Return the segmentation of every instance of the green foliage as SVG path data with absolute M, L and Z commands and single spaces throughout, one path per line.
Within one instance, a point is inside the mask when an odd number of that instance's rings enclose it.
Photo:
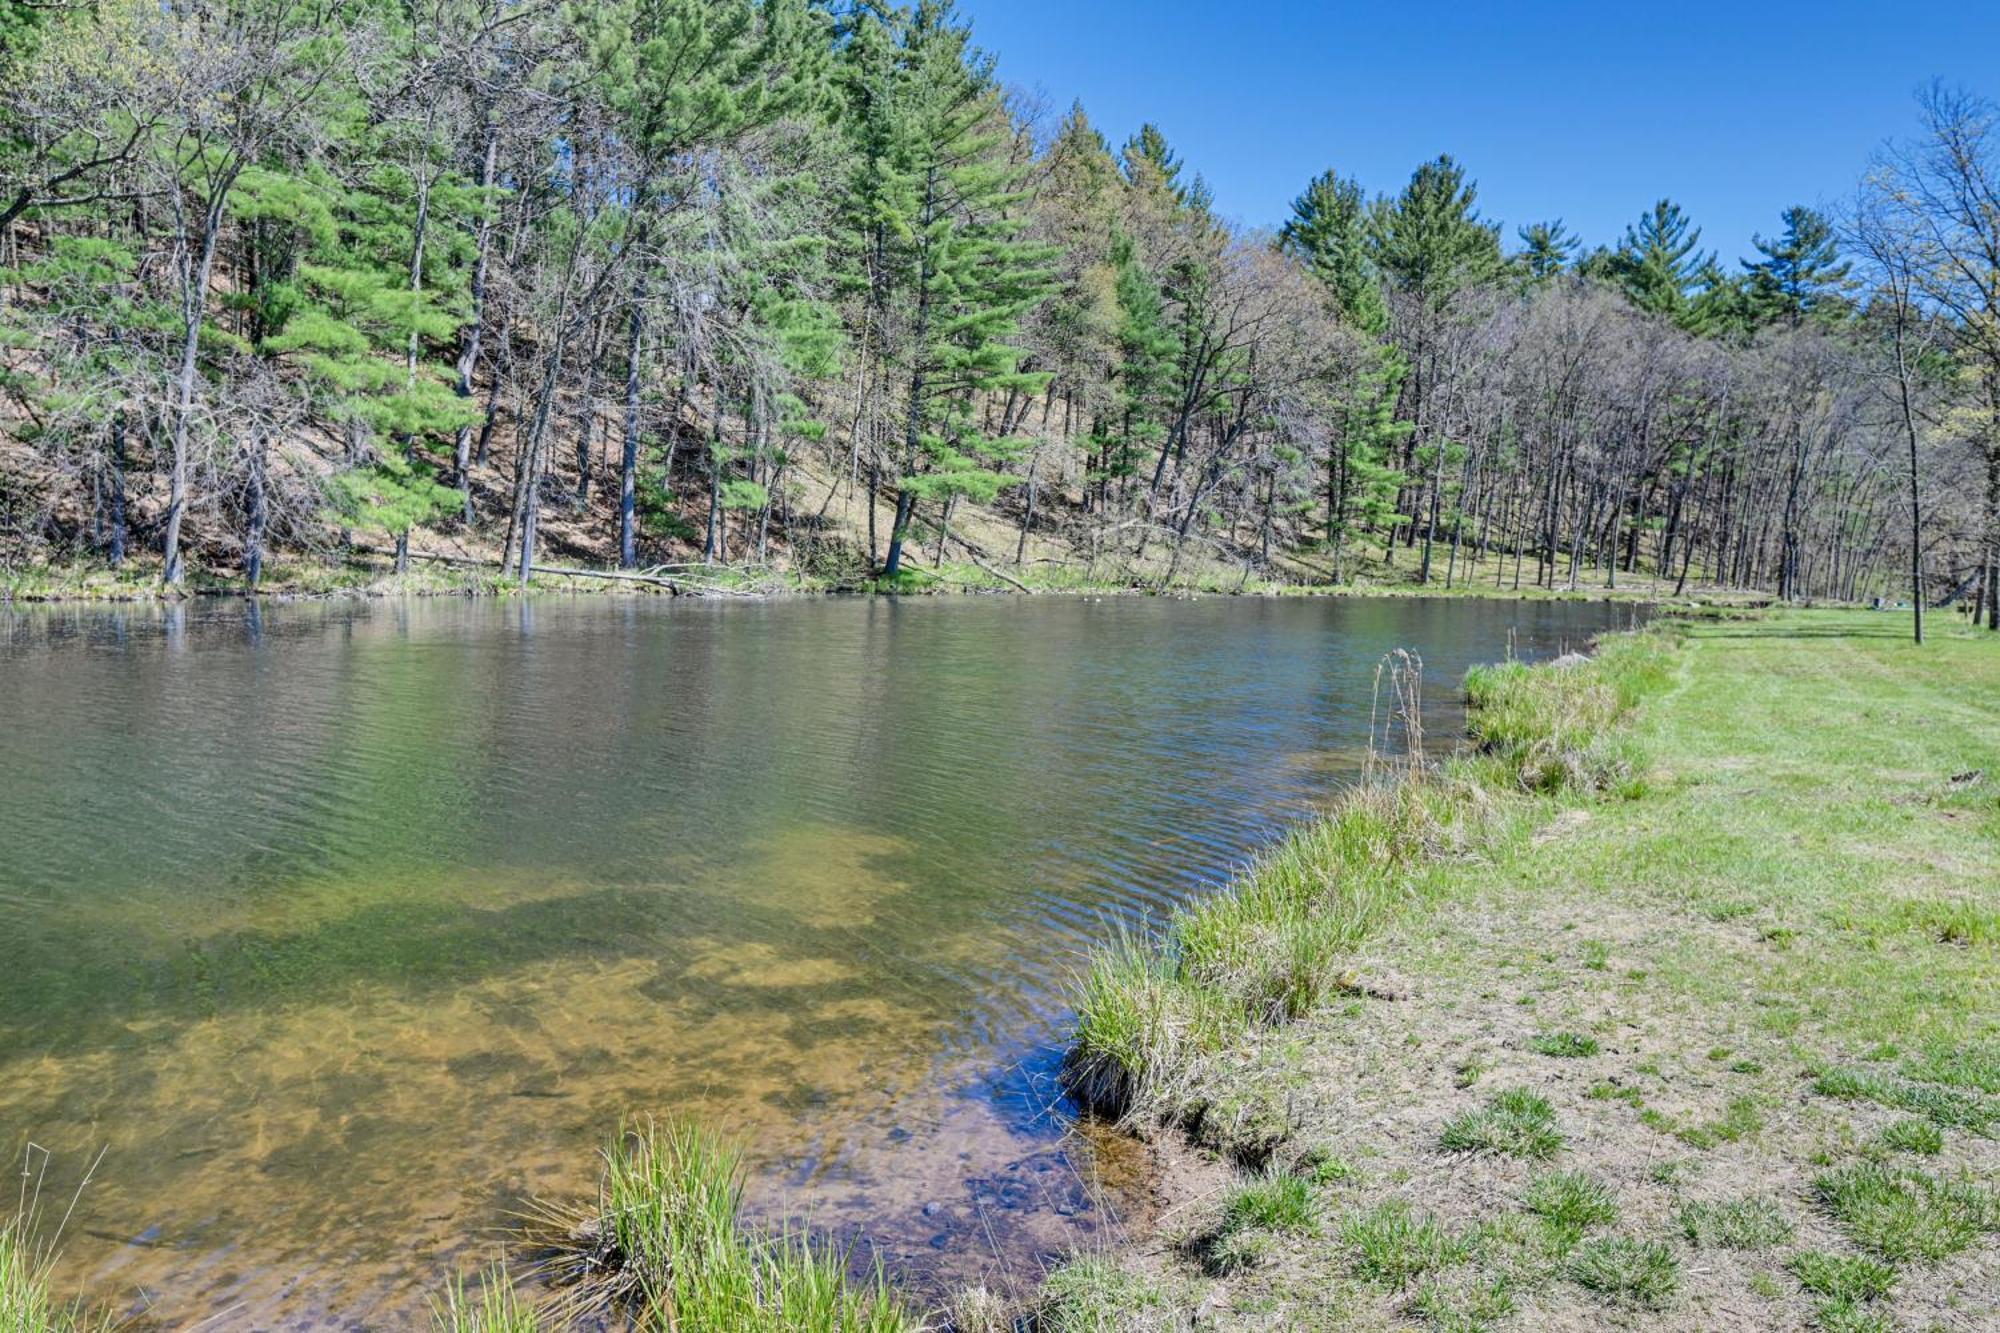
M 107 1316 L 94 1315 L 78 1304 L 65 1304 L 54 1297 L 50 1291 L 51 1258 L 25 1235 L 21 1218 L 10 1218 L 0 1221 L 0 1331 L 7 1333 L 108 1333 L 118 1325 Z
M 1471 1256 L 1471 1244 L 1432 1215 L 1416 1216 L 1405 1201 L 1392 1200 L 1348 1220 L 1342 1227 L 1342 1239 L 1354 1250 L 1353 1269 L 1357 1276 L 1401 1289 L 1417 1278 L 1463 1263 Z
M 1580 1058 L 1594 1056 L 1599 1053 L 1599 1044 L 1595 1038 L 1572 1032 L 1540 1033 L 1529 1041 L 1529 1048 L 1537 1053 L 1558 1058 Z
M 1618 1220 L 1619 1209 L 1615 1193 L 1609 1185 L 1583 1171 L 1546 1173 L 1531 1181 L 1523 1200 L 1528 1211 L 1559 1230 L 1578 1235 L 1594 1227 L 1611 1225 Z
M 1753 1250 L 1766 1248 L 1789 1239 L 1794 1227 L 1776 1202 L 1765 1198 L 1751 1197 L 1717 1202 L 1694 1202 L 1683 1206 L 1678 1216 L 1682 1229 L 1689 1240 L 1702 1247 Z
M 1538 1160 L 1555 1156 L 1566 1142 L 1556 1127 L 1553 1108 L 1545 1098 L 1526 1089 L 1510 1089 L 1494 1095 L 1483 1108 L 1461 1114 L 1447 1123 L 1440 1138 L 1442 1148 L 1453 1152 L 1484 1153 Z
M 1515 258 L 1529 281 L 1535 283 L 1544 282 L 1565 270 L 1574 259 L 1580 247 L 1579 239 L 1565 227 L 1560 218 L 1550 222 L 1537 222 L 1518 229 L 1517 234 L 1524 248 Z
M 1370 230 L 1373 260 L 1389 282 L 1407 291 L 1430 309 L 1439 310 L 1460 290 L 1495 277 L 1503 268 L 1497 225 L 1484 222 L 1475 210 L 1476 186 L 1467 180 L 1464 168 L 1447 154 L 1419 166 L 1402 192 L 1392 201 L 1383 201 L 1373 210 Z
M 739 1151 L 693 1125 L 647 1123 L 622 1132 L 603 1152 L 603 1173 L 597 1199 L 576 1209 L 549 1207 L 530 1219 L 529 1242 L 540 1255 L 539 1275 L 563 1291 L 563 1312 L 582 1321 L 634 1318 L 649 1327 L 734 1329 L 749 1333 L 915 1333 L 921 1325 L 901 1309 L 879 1275 L 867 1284 L 849 1279 L 845 1255 L 788 1229 L 773 1236 L 753 1233 L 741 1219 L 743 1168 Z
M 1326 290 L 1334 311 L 1351 326 L 1374 337 L 1388 331 L 1388 313 L 1368 248 L 1368 212 L 1361 184 L 1329 170 L 1314 179 L 1292 206 L 1292 215 L 1280 232 L 1280 245 L 1300 259 Z
M 1941 1153 L 1944 1142 L 1942 1129 L 1927 1119 L 1910 1118 L 1894 1122 L 1883 1129 L 1878 1140 L 1883 1147 L 1889 1150 L 1931 1156 Z
M 1816 1197 L 1860 1247 L 1893 1263 L 1912 1261 L 1937 1263 L 1972 1246 L 1983 1232 L 2000 1231 L 2000 1204 L 1990 1192 L 1963 1181 L 1948 1181 L 1919 1170 L 1864 1162 L 1821 1175 L 1814 1183 Z
M 1941 1127 L 1965 1129 L 1983 1135 L 1990 1134 L 2000 1122 L 2000 1101 L 1974 1092 L 1928 1084 L 1903 1082 L 1874 1070 L 1838 1066 L 1822 1069 L 1814 1077 L 1813 1088 L 1819 1095 L 1848 1100 L 1866 1100 L 1924 1116 Z
M 1624 239 L 1607 264 L 1609 274 L 1638 308 L 1680 320 L 1688 319 L 1691 303 L 1705 273 L 1712 268 L 1714 257 L 1699 250 L 1700 233 L 1676 202 L 1663 197 L 1633 225 L 1627 228 Z
M 972 398 L 979 393 L 1041 390 L 1048 375 L 1021 369 L 1020 321 L 1053 291 L 1052 250 L 1024 236 L 1022 167 L 1010 159 L 990 61 L 972 51 L 969 31 L 948 3 L 926 0 L 905 14 L 866 9 L 856 17 L 840 70 L 856 167 L 843 208 L 866 260 L 849 281 L 867 294 L 881 327 L 909 330 L 894 352 L 907 390 L 894 408 L 906 421 L 896 459 L 904 492 L 933 499 L 955 494 L 988 499 L 1015 480 L 996 468 L 1010 446 L 979 431 Z M 909 511 L 903 506 L 893 541 L 899 540 Z
M 1564 1270 L 1569 1279 L 1616 1303 L 1651 1310 L 1665 1309 L 1678 1289 L 1680 1277 L 1678 1261 L 1670 1249 L 1660 1243 L 1629 1237 L 1610 1237 L 1583 1242 L 1571 1255 Z
M 1832 318 L 1847 308 L 1849 294 L 1857 284 L 1850 280 L 1851 264 L 1840 261 L 1838 241 L 1831 223 L 1818 210 L 1798 205 L 1783 211 L 1783 235 L 1771 241 L 1759 236 L 1752 240 L 1762 259 L 1742 261 L 1747 274 L 1747 295 L 1754 313 L 1761 321 L 1797 324 L 1808 318 Z
M 462 1275 L 453 1275 L 443 1296 L 432 1301 L 432 1333 L 541 1333 L 545 1325 L 533 1308 L 515 1289 L 504 1264 L 497 1264 L 481 1276 L 476 1294 L 468 1291 Z
M 1317 1204 L 1311 1181 L 1300 1175 L 1285 1171 L 1272 1171 L 1236 1188 L 1225 1204 L 1221 1230 L 1227 1232 L 1256 1229 L 1305 1233 L 1316 1229 L 1318 1222 Z
M 1034 1327 L 1053 1333 L 1102 1333 L 1121 1326 L 1132 1317 L 1165 1308 L 1170 1301 L 1166 1292 L 1144 1277 L 1129 1273 L 1102 1259 L 1084 1258 L 1063 1265 L 1045 1279 L 1035 1313 Z

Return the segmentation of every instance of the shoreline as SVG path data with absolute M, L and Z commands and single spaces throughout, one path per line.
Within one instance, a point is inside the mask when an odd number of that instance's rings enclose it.
M 1613 603 L 1703 609 L 1761 609 L 1775 604 L 1771 595 L 1757 590 L 1696 587 L 1676 598 L 1669 588 L 1645 581 L 1628 587 L 1498 587 L 1462 580 L 1450 587 L 1391 579 L 1369 579 L 1337 584 L 1266 580 L 1182 582 L 1170 585 L 1083 581 L 1057 577 L 1038 584 L 1013 585 L 968 567 L 944 577 L 924 573 L 901 588 L 821 584 L 787 573 L 759 576 L 754 569 L 723 565 L 677 580 L 665 574 L 656 581 L 617 581 L 614 571 L 585 568 L 537 573 L 524 591 L 515 579 L 483 567 L 451 575 L 432 565 L 404 574 L 353 564 L 312 568 L 310 577 L 267 577 L 257 589 L 197 572 L 188 586 L 172 590 L 161 587 L 152 573 L 138 580 L 96 566 L 0 573 L 0 607 L 105 605 L 131 606 L 250 601 L 281 603 L 443 598 L 513 599 L 523 597 L 678 598 L 767 601 L 809 599 L 1002 596 L 1224 598 L 1394 598 L 1415 600 L 1556 601 Z
M 1959 688 L 1938 652 L 2000 687 L 1991 642 L 1960 630 L 1925 659 L 1862 616 L 1786 613 L 1705 626 L 1670 619 L 1603 638 L 1589 662 L 1476 669 L 1468 679 L 1470 753 L 1435 771 L 1411 766 L 1391 789 L 1357 789 L 1211 898 L 1189 905 L 1154 940 L 1107 945 L 1081 985 L 1068 1083 L 1096 1118 L 1155 1146 L 1169 1226 L 1060 1267 L 1026 1306 L 971 1292 L 958 1333 L 997 1333 L 1023 1317 L 1050 1329 L 1187 1330 L 1265 1328 L 1284 1314 L 1315 1327 L 1588 1328 L 1611 1316 L 1633 1327 L 1888 1329 L 1890 1317 L 1994 1307 L 2000 1261 L 2000 1032 L 1982 998 L 1996 991 L 2000 909 L 1973 869 L 1955 878 L 1972 897 L 1904 911 L 1871 895 L 1826 907 L 1836 932 L 1861 913 L 1887 918 L 1830 964 L 1799 960 L 1824 996 L 1836 1029 L 1815 1041 L 1789 1019 L 1761 1036 L 1755 988 L 1711 990 L 1702 968 L 1739 964 L 1752 977 L 1807 931 L 1784 873 L 1750 906 L 1741 851 L 1677 828 L 1676 819 L 1747 820 L 1742 797 L 1707 805 L 1703 786 L 1739 783 L 1782 810 L 1769 833 L 1819 865 L 1822 832 L 1854 827 L 1854 815 L 1817 798 L 1878 801 L 1867 774 L 1807 788 L 1794 804 L 1761 784 L 1800 747 L 1868 747 L 1800 704 L 1777 739 L 1678 721 L 1693 706 L 1735 712 L 1738 694 L 1772 690 L 1767 667 L 1814 655 L 1813 679 L 1839 680 L 1848 659 L 1888 662 L 1930 687 Z M 1928 795 L 2000 832 L 1989 768 L 1944 762 Z M 1691 928 L 1672 912 L 1702 881 L 1640 871 L 1702 856 L 1721 860 L 1723 895 Z M 1940 1007 L 1929 940 L 1968 950 L 1967 993 Z M 1656 971 L 1692 990 L 1664 1011 L 1709 1006 L 1654 1031 Z M 1681 851 L 1651 863 L 1605 829 L 1613 825 Z M 1883 995 L 1848 972 L 1896 956 L 1895 984 Z M 1672 965 L 1636 966 L 1633 918 Z M 1802 1111 L 1774 1121 L 1796 1078 L 1811 1080 Z M 1714 753 L 1714 775 L 1689 771 L 1689 748 Z M 1515 1001 L 1513 972 L 1546 977 Z M 1770 911 L 1784 923 L 1740 929 Z

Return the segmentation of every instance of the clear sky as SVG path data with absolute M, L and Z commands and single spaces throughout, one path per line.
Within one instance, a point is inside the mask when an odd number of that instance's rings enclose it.
M 1400 187 L 1419 160 L 1450 151 L 1478 182 L 1482 212 L 1513 227 L 1560 216 L 1590 244 L 1616 242 L 1626 223 L 1663 194 L 1680 201 L 1726 261 L 1749 253 L 1752 233 L 1774 234 L 1783 207 L 1845 199 L 1877 145 L 1914 127 L 1914 90 L 1936 77 L 2000 98 L 2000 0 L 1827 0 L 1813 5 L 1787 0 L 1681 0 L 1664 4 L 1483 2 L 1320 3 L 1244 0 L 959 0 L 981 46 L 999 56 L 1001 80 L 1044 95 L 1056 117 L 1078 98 L 1115 146 L 1150 119 L 1213 188 L 1220 212 L 1248 226 L 1276 225 L 1306 180 L 1328 166 L 1360 179 L 1371 194 Z

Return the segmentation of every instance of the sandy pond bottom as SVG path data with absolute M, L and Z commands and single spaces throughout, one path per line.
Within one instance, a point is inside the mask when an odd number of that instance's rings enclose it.
M 0 1127 L 0 1145 L 53 1152 L 44 1197 L 63 1197 L 100 1148 L 108 1150 L 64 1237 L 64 1278 L 76 1288 L 179 1327 L 407 1327 L 449 1272 L 494 1258 L 523 1199 L 589 1193 L 595 1147 L 631 1116 L 694 1116 L 747 1145 L 757 1214 L 802 1216 L 924 1292 L 972 1279 L 1018 1285 L 1144 1198 L 1125 1155 L 1062 1136 L 1051 1077 L 1065 981 L 1080 950 L 1116 922 L 1140 923 L 1217 878 L 1347 777 L 1366 742 L 1374 663 L 1396 645 L 1424 654 L 1436 735 L 1456 733 L 1456 678 L 1474 661 L 1553 653 L 1631 617 L 1631 609 L 1577 603 L 1041 600 L 692 606 L 548 601 L 0 612 Z

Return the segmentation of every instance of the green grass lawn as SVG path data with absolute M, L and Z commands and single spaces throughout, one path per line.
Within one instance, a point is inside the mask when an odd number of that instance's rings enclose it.
M 1359 946 L 1347 974 L 1363 983 L 1298 1022 L 1253 1030 L 1209 1097 L 1283 1108 L 1284 1144 L 1254 1169 L 1220 1162 L 1168 1173 L 1174 1198 L 1161 1244 L 1092 1257 L 1087 1268 L 1149 1295 L 1095 1304 L 1086 1283 L 1069 1281 L 1056 1312 L 1085 1311 L 1077 1327 L 1247 1329 L 1530 1328 L 1974 1329 L 2000 1326 L 2000 640 L 1943 622 L 1920 650 L 1892 615 L 1794 612 L 1692 625 L 1620 738 L 1639 774 L 1593 797 L 1577 787 L 1502 798 L 1529 817 L 1501 819 L 1483 847 L 1435 866 L 1411 909 Z M 1272 1173 L 1293 1174 L 1283 1226 L 1263 1226 L 1245 1197 L 1273 1197 Z

